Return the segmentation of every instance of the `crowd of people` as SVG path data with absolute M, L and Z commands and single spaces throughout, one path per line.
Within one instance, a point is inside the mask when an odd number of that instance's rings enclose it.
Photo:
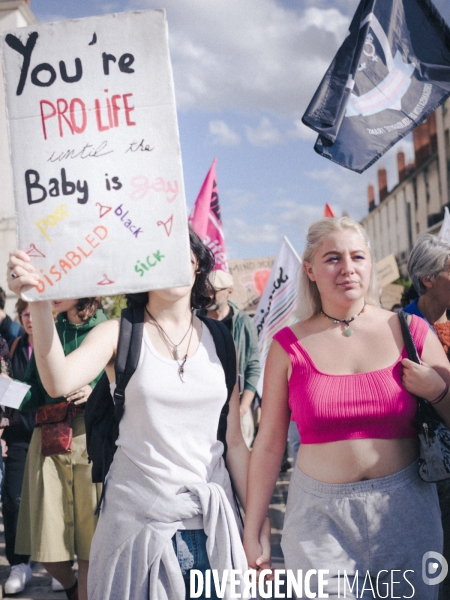
M 420 238 L 410 255 L 409 273 L 418 297 L 404 309 L 421 363 L 409 360 L 398 315 L 380 307 L 378 286 L 368 236 L 360 224 L 344 217 L 322 219 L 311 225 L 307 237 L 298 296 L 298 321 L 275 334 L 265 366 L 260 423 L 255 437 L 254 407 L 260 370 L 257 333 L 251 318 L 230 300 L 234 281 L 228 273 L 213 270 L 213 255 L 191 229 L 190 234 L 192 276 L 190 286 L 126 295 L 127 303 L 143 323 L 136 368 L 128 384 L 115 455 L 103 488 L 92 480 L 86 445 L 84 408 L 96 384 L 106 374 L 113 391 L 121 320 L 106 319 L 100 297 L 27 303 L 19 298 L 16 306 L 20 323 L 16 328 L 0 304 L 0 331 L 4 337 L 1 373 L 30 385 L 19 412 L 6 408 L 2 419 L 4 466 L 2 499 L 7 557 L 12 569 L 4 590 L 11 595 L 22 590 L 31 576 L 30 559 L 41 562 L 71 600 L 148 600 L 190 598 L 191 571 L 270 569 L 270 523 L 266 515 L 289 437 L 296 442 L 282 541 L 286 569 L 294 571 L 327 570 L 329 598 L 341 597 L 346 573 L 348 598 L 411 597 L 434 600 L 450 598 L 448 577 L 440 586 L 428 585 L 422 575 L 422 558 L 428 552 L 442 553 L 450 561 L 450 479 L 430 484 L 419 477 L 419 443 L 416 423 L 417 397 L 426 398 L 446 425 L 450 425 L 450 319 L 450 244 L 429 235 Z M 16 294 L 37 283 L 37 275 L 26 252 L 11 252 L 7 272 L 9 289 Z M 65 436 L 53 436 L 56 421 L 70 427 L 71 447 L 61 447 Z M 390 593 L 394 573 L 407 573 Z M 311 578 L 310 593 L 318 593 L 320 580 Z M 223 354 L 230 347 L 234 350 L 224 363 Z M 78 562 L 78 578 L 73 569 L 73 560 Z

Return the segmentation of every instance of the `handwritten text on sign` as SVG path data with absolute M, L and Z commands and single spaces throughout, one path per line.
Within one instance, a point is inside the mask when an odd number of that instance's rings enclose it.
M 28 300 L 77 297 L 142 291 L 188 284 L 190 279 L 189 249 L 182 169 L 164 11 L 155 10 L 103 16 L 18 29 L 1 36 L 16 207 L 19 231 L 19 245 L 28 252 L 40 276 L 40 285 L 25 295 Z

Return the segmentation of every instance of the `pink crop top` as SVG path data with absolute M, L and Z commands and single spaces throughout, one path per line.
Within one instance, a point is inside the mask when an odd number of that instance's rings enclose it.
M 301 438 L 301 444 L 323 443 L 351 439 L 378 438 L 386 439 L 403 438 L 416 438 L 417 434 L 414 424 L 417 406 L 416 398 L 408 393 L 401 384 L 402 370 L 401 360 L 408 357 L 404 347 L 399 358 L 392 366 L 376 371 L 346 375 L 327 374 L 318 370 L 311 358 L 291 329 L 286 326 L 273 337 L 289 355 L 292 367 L 292 372 L 289 382 L 289 404 L 292 414 L 292 420 L 296 421 Z M 413 314 L 410 329 L 420 357 L 429 327 L 426 321 Z

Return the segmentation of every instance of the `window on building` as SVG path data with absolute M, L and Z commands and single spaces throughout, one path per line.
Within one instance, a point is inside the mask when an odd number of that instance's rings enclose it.
M 429 181 L 428 167 L 425 169 L 424 170 L 424 177 L 426 196 L 426 203 L 429 204 L 430 200 Z
M 414 203 L 415 211 L 419 210 L 418 209 L 418 205 L 417 190 L 417 184 L 416 179 L 413 179 L 413 183 L 412 181 L 413 187 Z
M 418 222 L 416 222 L 416 233 L 419 234 L 420 232 L 420 226 Z

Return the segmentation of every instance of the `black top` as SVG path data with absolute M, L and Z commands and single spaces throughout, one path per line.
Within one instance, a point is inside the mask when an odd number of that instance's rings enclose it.
M 19 443 L 29 445 L 35 424 L 35 411 L 25 412 L 21 413 L 15 409 L 7 409 L 7 414 L 11 424 L 5 428 L 3 436 L 8 446 Z M 14 352 L 11 362 L 11 376 L 15 379 L 22 381 L 24 380 L 27 367 L 29 361 L 28 356 L 28 334 L 24 333 L 19 339 Z
M 7 343 L 9 348 L 10 348 L 15 338 L 24 333 L 24 331 L 20 325 L 20 324 L 14 321 L 7 315 L 0 324 L 0 335 L 5 339 Z
M 230 310 L 229 311 L 229 312 L 225 318 L 220 321 L 227 327 L 230 332 L 232 332 L 232 322 L 234 314 L 233 307 L 229 305 Z

